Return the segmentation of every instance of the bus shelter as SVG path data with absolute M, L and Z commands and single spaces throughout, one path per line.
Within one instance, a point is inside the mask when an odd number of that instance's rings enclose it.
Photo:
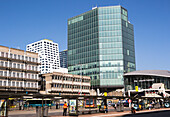
M 120 100 L 123 99 L 127 98 L 133 100 L 131 101 L 138 99 L 136 100 L 143 99 L 153 99 L 153 97 L 151 98 L 142 97 L 136 96 L 138 97 L 133 97 L 115 96 L 97 96 L 79 95 L 62 95 L 44 94 L 38 94 L 40 93 L 34 94 L 17 94 L 13 93 L 13 94 L 6 93 L 2 93 L 0 94 L 1 106 L 1 116 L 8 116 L 8 108 L 9 98 L 18 98 L 23 99 L 23 97 L 34 98 L 41 98 L 42 100 L 42 107 L 40 107 L 37 109 L 42 111 L 40 113 L 39 111 L 39 116 L 43 117 L 45 112 L 48 116 L 48 110 L 43 108 L 45 107 L 44 102 L 45 104 L 44 100 L 48 98 L 52 99 L 56 99 L 54 98 L 57 97 L 57 99 L 68 99 L 69 105 L 68 112 L 69 110 L 69 115 L 77 115 L 81 113 L 83 113 L 82 114 L 86 112 L 90 113 L 94 111 L 98 111 L 100 109 L 96 110 L 93 108 L 88 108 L 86 105 L 86 107 L 85 106 L 87 102 L 84 101 L 89 100 L 93 100 L 93 103 L 95 103 L 94 100 L 105 100 L 107 103 L 107 99 L 111 99 L 115 98 Z M 162 99 L 166 100 L 163 98 L 161 97 L 159 98 L 158 97 L 154 99 Z M 82 106 L 85 107 L 85 109 L 84 111 L 81 106 Z M 91 106 L 96 107 L 95 105 L 92 105 L 88 104 Z M 120 110 L 122 111 L 123 109 L 121 108 Z M 165 99 L 167 100 L 169 100 L 170 99 Z M 82 102 L 84 103 L 81 103 Z M 96 103 L 97 105 L 97 102 Z

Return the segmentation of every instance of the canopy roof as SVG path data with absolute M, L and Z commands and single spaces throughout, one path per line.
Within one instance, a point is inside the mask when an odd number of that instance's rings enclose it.
M 127 76 L 132 76 L 141 75 L 154 76 L 168 77 L 170 77 L 170 71 L 166 70 L 143 70 L 139 71 L 135 71 L 124 74 L 125 78 Z

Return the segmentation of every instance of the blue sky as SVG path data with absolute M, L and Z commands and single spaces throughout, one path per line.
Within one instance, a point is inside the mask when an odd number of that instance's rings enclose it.
M 0 45 L 2 45 L 15 48 L 19 48 L 25 50 L 26 45 L 33 42 L 46 38 L 50 39 L 59 44 L 59 51 L 67 49 L 67 19 L 80 14 L 89 10 L 96 5 L 100 7 L 101 6 L 121 5 L 128 10 L 129 20 L 134 26 L 135 38 L 135 47 L 137 70 L 157 69 L 164 70 L 170 70 L 170 14 L 170 0 L 0 0 Z

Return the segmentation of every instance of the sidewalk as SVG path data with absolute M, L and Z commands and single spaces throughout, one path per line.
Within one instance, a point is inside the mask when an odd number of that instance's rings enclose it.
M 31 114 L 29 113 L 34 114 L 36 114 L 36 109 L 35 108 L 33 109 L 25 110 L 27 109 L 23 110 L 17 110 L 9 111 L 9 115 L 14 115 L 27 114 Z M 62 112 L 63 112 L 63 109 L 61 108 L 59 109 L 49 109 L 49 113 Z
M 116 112 L 102 113 L 89 114 L 79 115 L 79 117 L 118 117 L 126 115 L 131 115 L 131 111 L 126 111 L 122 112 Z M 158 109 L 148 110 L 136 111 L 136 114 L 149 113 L 161 111 L 165 111 L 169 110 L 170 112 L 170 108 L 160 108 L 162 109 Z M 48 116 L 51 117 L 64 117 L 62 116 Z M 74 117 L 72 116 L 64 116 L 67 117 Z

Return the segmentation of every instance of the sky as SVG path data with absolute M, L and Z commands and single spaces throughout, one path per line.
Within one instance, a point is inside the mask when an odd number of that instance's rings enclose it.
M 135 47 L 136 61 L 136 66 L 137 70 L 170 70 L 170 7 L 170 0 L 0 0 L 0 45 L 24 50 L 26 49 L 26 45 L 45 38 L 53 41 L 59 44 L 59 51 L 67 49 L 67 19 L 75 16 L 90 10 L 96 6 L 107 6 L 120 5 L 128 10 L 128 14 L 129 20 L 134 26 Z

